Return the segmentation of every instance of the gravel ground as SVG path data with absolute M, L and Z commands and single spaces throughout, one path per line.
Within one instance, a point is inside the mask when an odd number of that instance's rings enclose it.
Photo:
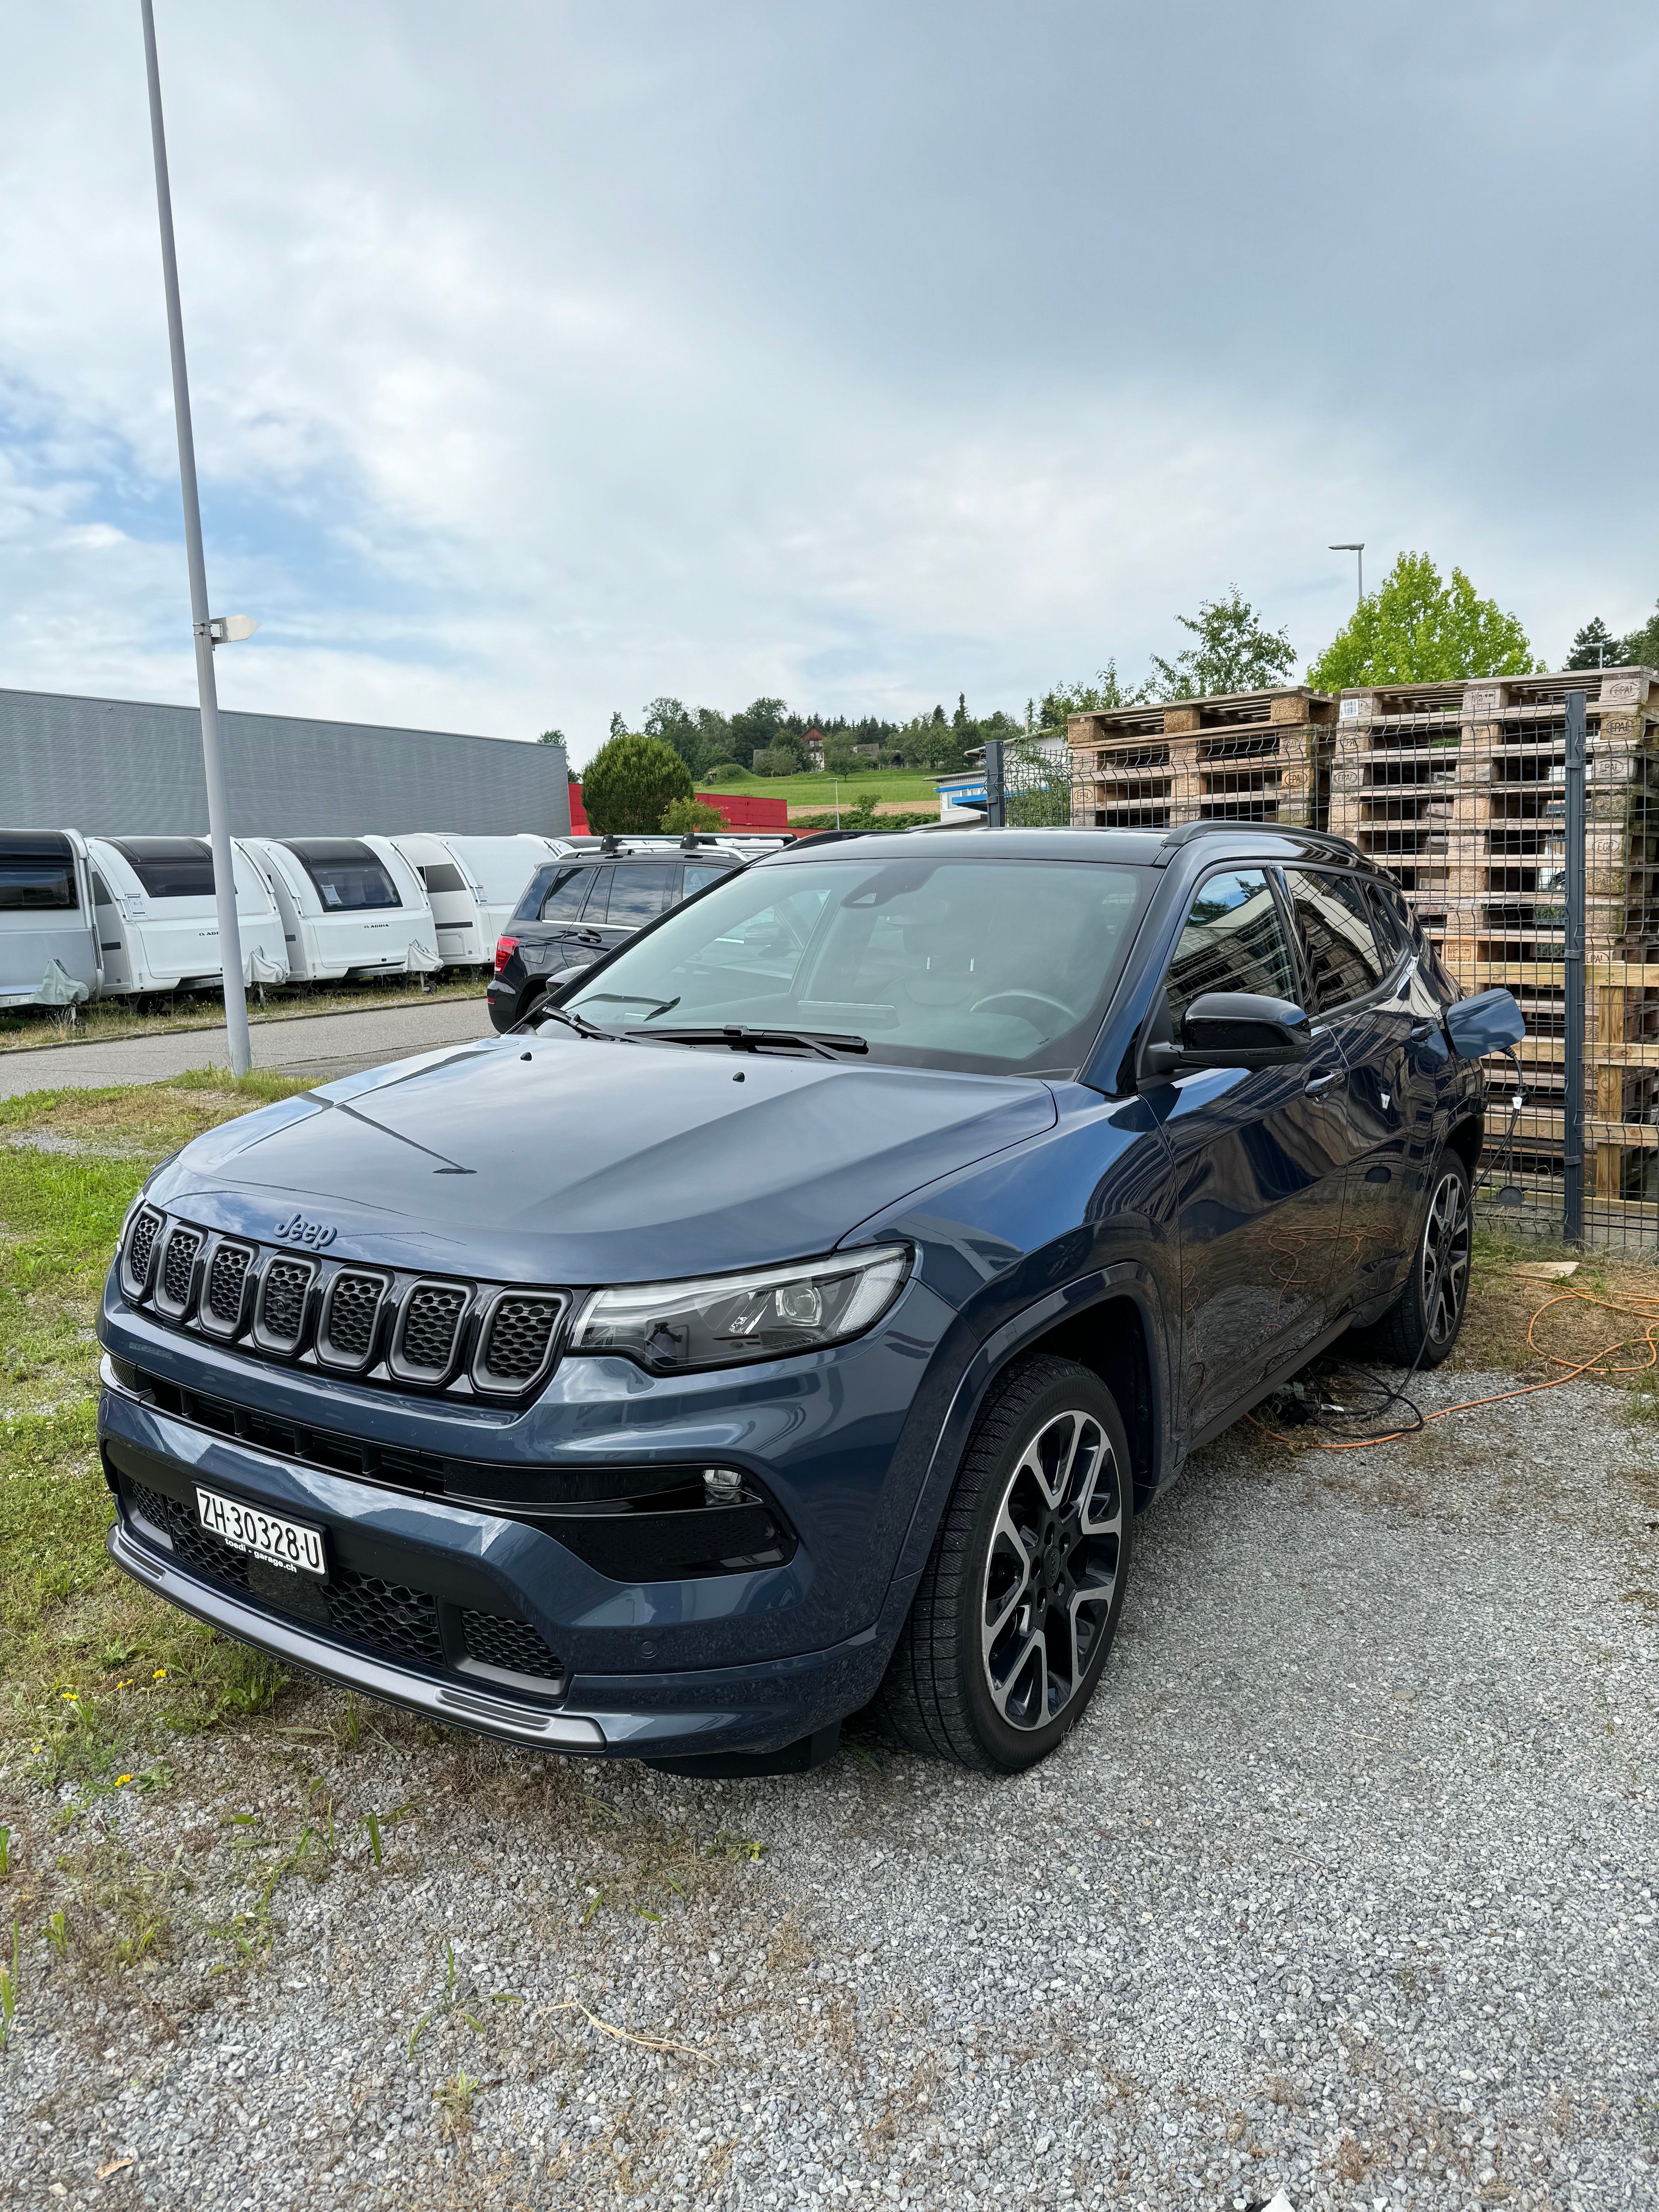
M 27 1812 L 4 1913 L 29 1880 L 17 2027 L 1 2071 L 4 2203 L 253 2207 L 996 2205 L 1260 2206 L 1282 2187 L 1290 2206 L 1650 2206 L 1659 2201 L 1659 2033 L 1656 1942 L 1659 1455 L 1616 1392 L 1584 1384 L 1455 1418 L 1405 1443 L 1356 1454 L 1291 1455 L 1242 1426 L 1206 1452 L 1143 1527 L 1133 1583 L 1103 1692 L 1067 1748 L 1032 1776 L 996 1784 L 858 1743 L 810 1778 L 705 1784 L 498 1751 L 319 1691 L 286 1700 L 270 1721 L 179 1745 L 171 1789 L 104 1799 L 60 1831 Z M 1462 1376 L 1421 1386 L 1425 1405 L 1505 1388 L 1513 1378 Z M 172 1913 L 136 1969 L 110 1963 L 111 1946 Z M 57 1894 L 70 1897 L 68 1958 L 35 1933 Z

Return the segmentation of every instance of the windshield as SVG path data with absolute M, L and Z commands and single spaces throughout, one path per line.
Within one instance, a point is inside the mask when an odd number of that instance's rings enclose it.
M 774 865 L 741 873 L 670 917 L 560 1002 L 601 1028 L 640 1030 L 731 1024 L 853 1035 L 866 1039 L 874 1060 L 991 1072 L 1072 1073 L 1083 1060 L 1097 1031 L 1143 903 L 1146 871 L 1083 861 L 934 858 L 918 854 Z

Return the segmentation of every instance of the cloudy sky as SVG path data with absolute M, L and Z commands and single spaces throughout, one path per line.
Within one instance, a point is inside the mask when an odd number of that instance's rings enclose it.
M 1126 674 L 1181 641 L 1171 618 L 1234 581 L 1311 657 L 1352 606 L 1352 563 L 1327 542 L 1363 537 L 1373 576 L 1403 547 L 1425 548 L 1518 613 L 1552 662 L 1589 613 L 1632 628 L 1659 594 L 1653 482 L 1659 9 L 1591 0 L 1397 0 L 1390 8 L 1210 0 L 933 0 L 606 1 L 283 0 L 283 5 L 156 0 L 213 600 L 264 624 L 220 665 L 225 703 L 529 737 L 556 723 L 580 755 L 656 693 L 731 708 L 764 690 L 817 712 L 906 714 L 942 698 L 1012 706 L 1114 655 Z M 0 684 L 163 699 L 193 692 L 137 0 L 57 0 L 9 13 L 0 102 Z

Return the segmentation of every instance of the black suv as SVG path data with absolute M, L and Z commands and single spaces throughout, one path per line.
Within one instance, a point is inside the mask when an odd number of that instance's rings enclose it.
M 617 948 L 645 925 L 746 863 L 746 855 L 718 846 L 630 848 L 622 841 L 606 840 L 604 848 L 545 865 L 533 878 L 495 950 L 494 975 L 486 992 L 495 1030 L 504 1033 L 525 1018 L 557 976 L 574 975 Z

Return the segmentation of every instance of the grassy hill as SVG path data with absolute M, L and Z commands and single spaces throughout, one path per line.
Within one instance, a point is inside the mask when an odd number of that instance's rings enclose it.
M 713 793 L 741 793 L 782 799 L 793 805 L 805 804 L 832 809 L 836 802 L 836 777 L 830 772 L 812 772 L 782 777 L 757 776 L 750 772 L 714 783 L 699 779 L 697 788 Z M 840 777 L 840 803 L 844 806 L 866 796 L 875 802 L 902 802 L 936 811 L 938 796 L 933 776 L 920 771 L 869 769 Z

